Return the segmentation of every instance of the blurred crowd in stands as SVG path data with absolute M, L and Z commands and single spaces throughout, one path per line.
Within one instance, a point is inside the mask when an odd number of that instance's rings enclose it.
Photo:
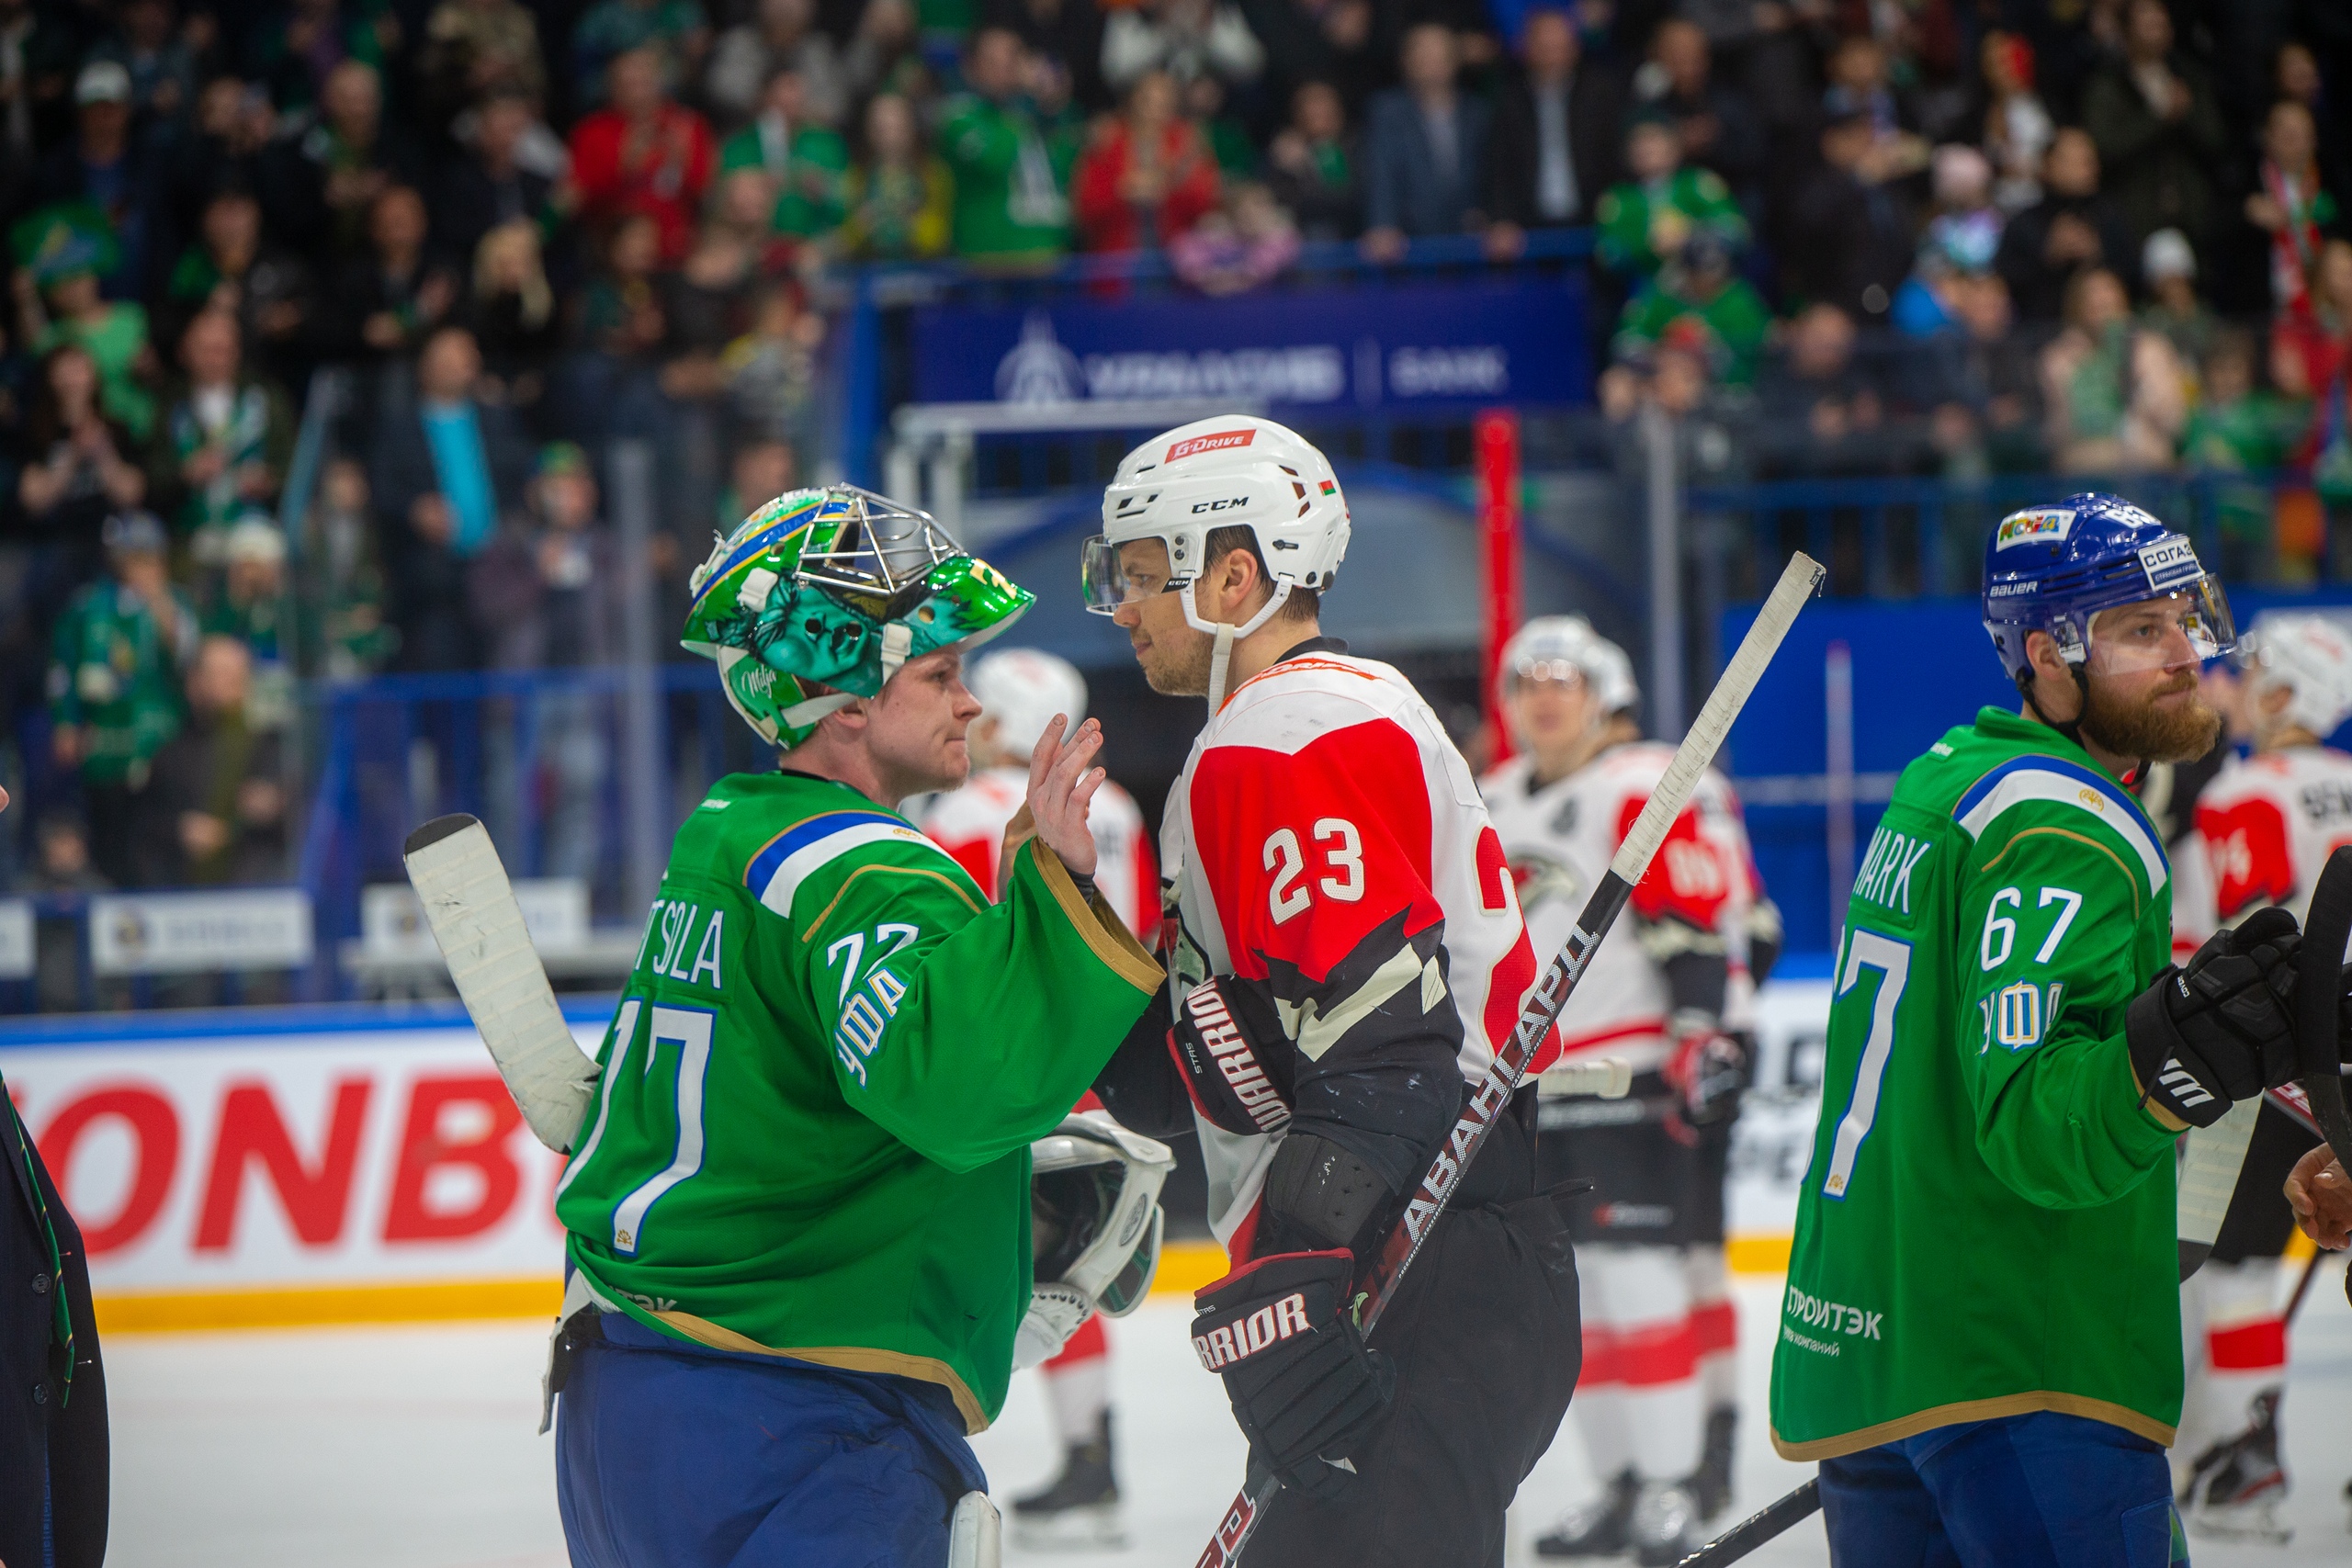
M 1473 235 L 1493 265 L 1512 265 L 1542 229 L 1588 231 L 1600 415 L 1623 423 L 1652 404 L 1720 433 L 1717 470 L 1742 478 L 2210 470 L 2252 476 L 2231 513 L 2249 569 L 2285 581 L 2352 572 L 2329 558 L 2330 514 L 2352 504 L 2352 244 L 2345 240 L 2352 11 L 2339 0 L 0 0 L 0 210 L 8 286 L 0 331 L 0 747 L 36 806 L 24 846 L 0 846 L 0 874 L 45 889 L 264 880 L 287 874 L 288 798 L 280 746 L 298 676 L 605 664 L 614 657 L 620 561 L 599 456 L 616 434 L 656 436 L 660 504 L 644 564 L 669 583 L 742 508 L 832 467 L 826 403 L 846 266 L 939 262 L 1017 277 L 1079 253 L 1163 252 L 1178 287 L 1220 294 L 1271 285 L 1318 241 L 1387 265 L 1425 236 Z M 297 437 L 327 367 L 345 393 L 299 464 Z

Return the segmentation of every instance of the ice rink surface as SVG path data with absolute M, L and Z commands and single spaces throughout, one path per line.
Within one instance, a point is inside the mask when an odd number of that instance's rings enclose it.
M 119 1336 L 106 1345 L 115 1448 L 112 1563 L 126 1568 L 555 1568 L 565 1562 L 553 1496 L 551 1439 L 536 1437 L 544 1329 L 522 1323 L 383 1329 Z M 1240 1477 L 1241 1449 L 1216 1381 L 1199 1370 L 1183 1337 L 1188 1311 L 1180 1298 L 1159 1297 L 1114 1327 L 1115 1393 L 1131 1544 L 1120 1552 L 1035 1554 L 1009 1547 L 1007 1563 L 1069 1568 L 1189 1568 Z M 2352 1562 L 2342 1488 L 2352 1471 L 2352 1312 L 2343 1296 L 2341 1263 L 2325 1263 L 2294 1332 L 2290 1384 L 2283 1416 L 2296 1491 L 2284 1510 L 2297 1532 L 2288 1547 L 2191 1542 L 2199 1568 L 2304 1568 Z M 1738 1285 L 1748 1416 L 1742 1422 L 1737 1513 L 1742 1516 L 1800 1482 L 1809 1471 L 1771 1455 L 1760 1418 L 1780 1281 L 1750 1279 Z M 1003 1418 L 977 1442 L 1001 1506 L 1057 1468 L 1036 1377 L 1017 1377 Z M 1513 1510 L 1512 1563 L 1534 1562 L 1531 1543 L 1564 1507 L 1592 1493 L 1572 1414 Z M 1823 1564 L 1827 1558 L 1816 1517 L 1747 1560 L 1761 1568 Z

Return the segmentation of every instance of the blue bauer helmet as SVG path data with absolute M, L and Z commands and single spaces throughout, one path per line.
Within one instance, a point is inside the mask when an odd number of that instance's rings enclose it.
M 2031 684 L 2026 636 L 2036 629 L 2049 633 L 2080 682 L 2086 679 L 2092 618 L 2101 610 L 2167 596 L 2182 601 L 2184 628 L 2198 659 L 2208 660 L 2231 650 L 2235 641 L 2234 626 L 2222 585 L 2199 561 L 2191 541 L 2129 502 L 2112 495 L 2084 492 L 2050 506 L 2024 509 L 2001 519 L 1986 547 L 1982 607 L 1984 623 L 2011 679 L 2024 691 Z

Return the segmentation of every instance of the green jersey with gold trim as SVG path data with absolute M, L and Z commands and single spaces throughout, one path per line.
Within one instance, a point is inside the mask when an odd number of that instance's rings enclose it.
M 2183 1400 L 2172 1161 L 2176 1136 L 2143 1107 L 2122 1034 L 2125 1009 L 2168 961 L 2171 889 L 2163 842 L 2124 785 L 2054 729 L 1989 707 L 1905 768 L 1855 882 L 1834 973 L 1820 1121 L 1804 1184 L 1771 1379 L 1772 1437 L 1784 1457 L 1806 1461 L 1841 1455 L 1953 1423 L 2046 1409 L 2098 1419 L 2168 1445 Z
M 603 1073 L 586 1132 L 557 1192 L 571 1259 L 605 1300 L 657 1329 L 708 1345 L 942 1383 L 975 1431 L 1000 1409 L 1030 1287 L 1029 1143 L 1058 1126 L 1147 1005 L 1162 974 L 1105 902 L 1082 899 L 1066 867 L 1037 840 L 1021 848 L 1002 902 L 992 904 L 955 861 L 902 818 L 840 784 L 792 773 L 725 777 L 680 829 L 632 976 L 598 1054 Z

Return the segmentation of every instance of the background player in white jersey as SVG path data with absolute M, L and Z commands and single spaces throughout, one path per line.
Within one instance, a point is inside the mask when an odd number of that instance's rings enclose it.
M 967 684 L 984 707 L 967 736 L 975 767 L 963 787 L 931 798 L 921 816 L 920 826 L 986 888 L 994 890 L 1003 831 L 1023 802 L 1030 756 L 1052 718 L 1059 713 L 1074 727 L 1084 718 L 1090 697 L 1081 673 L 1064 659 L 1034 649 L 1013 648 L 989 652 L 967 671 Z M 1158 870 L 1141 811 L 1129 793 L 1107 779 L 1093 797 L 1089 821 L 1098 848 L 1096 886 L 1147 945 L 1156 938 L 1161 919 Z
M 1193 1348 L 1223 1380 L 1258 1470 L 1283 1480 L 1247 1550 L 1252 1563 L 1493 1568 L 1502 1562 L 1506 1506 L 1555 1434 L 1579 1361 L 1573 1250 L 1558 1209 L 1535 1192 L 1530 1151 L 1532 1093 L 1497 1121 L 1365 1346 L 1351 1309 L 1366 1264 L 1455 1126 L 1468 1079 L 1483 1076 L 1538 975 L 1500 849 L 1465 762 L 1405 678 L 1320 635 L 1317 610 L 1348 543 L 1346 505 L 1325 457 L 1283 426 L 1236 415 L 1178 428 L 1130 452 L 1104 496 L 1104 535 L 1089 543 L 1084 574 L 1091 607 L 1114 614 L 1156 691 L 1210 696 L 1209 719 L 1170 796 L 1160 842 L 1182 926 L 1170 957 L 1175 1012 L 1133 1032 L 1096 1087 L 1120 1119 L 1154 1136 L 1197 1129 L 1208 1171 L 1212 1223 L 1234 1269 L 1197 1295 Z
M 1089 694 L 1081 673 L 1065 660 L 1035 649 L 1015 648 L 989 652 L 967 671 L 966 682 L 983 708 L 967 734 L 974 770 L 961 788 L 933 797 L 918 820 L 922 829 L 969 872 L 981 887 L 995 893 L 1004 830 L 1024 804 L 1031 755 L 1057 714 L 1073 728 L 1084 719 Z M 1102 1314 L 1090 1316 L 1043 1367 L 1055 1428 L 1064 1447 L 1065 1467 L 1047 1485 L 1012 1503 L 1015 1540 L 1026 1545 L 1117 1543 L 1125 1540 L 1116 1478 L 1109 1394 L 1109 1340 Z M 1089 821 L 1097 847 L 1095 886 L 1148 945 L 1159 924 L 1159 879 L 1140 811 L 1130 795 L 1106 778 L 1091 800 Z M 1100 1111 L 1091 1094 L 1078 1109 Z
M 2214 931 L 2268 906 L 2285 907 L 2302 920 L 2318 874 L 2335 846 L 2352 840 L 2352 757 L 2323 742 L 2352 712 L 2352 639 L 2343 623 L 2320 614 L 2264 614 L 2240 639 L 2241 708 L 2254 750 L 2249 759 L 2226 764 L 2198 798 L 2193 818 L 2205 876 L 2181 879 L 2175 908 L 2175 947 L 2199 945 Z M 2290 1485 L 2279 1455 L 2278 1420 L 2287 1352 L 2281 1255 L 2295 1227 L 2281 1187 L 2295 1164 L 2318 1141 L 2285 1113 L 2264 1106 L 2237 1189 L 2206 1265 L 2183 1286 L 2184 1356 L 2188 1376 L 2179 1432 L 2172 1451 L 2182 1517 L 2191 1530 L 2224 1538 L 2287 1539 L 2274 1511 Z
M 1764 915 L 1736 802 L 1722 776 L 1709 773 L 1633 898 L 1633 940 L 1604 943 L 1560 1019 L 1563 1055 L 1599 1051 L 1626 1059 L 1635 1071 L 1634 1094 L 1620 1101 L 1550 1100 L 1542 1107 L 1538 1179 L 1594 1184 L 1577 1227 L 1585 1364 L 1575 1408 L 1604 1493 L 1537 1543 L 1544 1557 L 1604 1556 L 1632 1550 L 1643 1563 L 1673 1563 L 1695 1546 L 1699 1524 L 1727 1504 L 1736 1410 L 1736 1329 L 1722 1262 L 1723 1188 L 1730 1121 L 1746 1078 L 1747 1053 L 1724 1027 L 1734 971 L 1747 990 L 1751 930 Z M 1537 949 L 1561 940 L 1671 756 L 1670 748 L 1640 741 L 1630 660 L 1577 616 L 1531 621 L 1504 649 L 1504 715 L 1521 753 L 1481 781 Z M 1775 919 L 1761 921 L 1765 966 L 1778 940 Z

